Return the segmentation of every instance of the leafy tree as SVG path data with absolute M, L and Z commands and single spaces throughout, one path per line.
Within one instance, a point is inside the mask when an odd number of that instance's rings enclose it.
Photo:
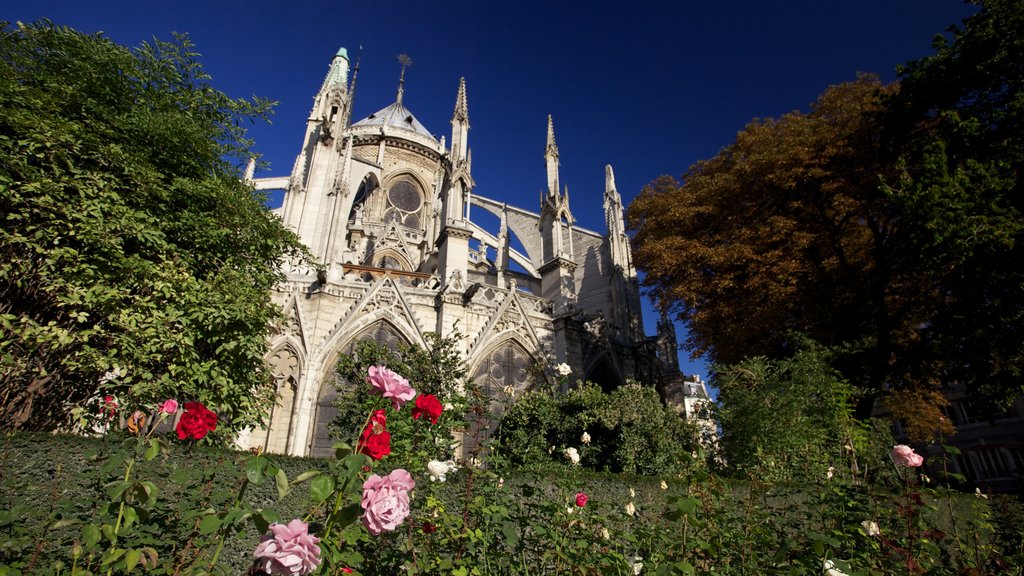
M 169 397 L 201 401 L 220 415 L 221 430 L 256 424 L 269 406 L 273 391 L 263 365 L 268 327 L 280 314 L 269 293 L 279 280 L 281 259 L 305 254 L 298 240 L 264 207 L 263 199 L 241 180 L 239 167 L 250 155 L 244 123 L 268 116 L 269 101 L 232 99 L 211 87 L 188 37 L 150 43 L 130 51 L 103 38 L 44 23 L 0 27 L 0 303 L 0 429 L 48 429 L 69 424 L 88 425 L 104 395 L 113 395 L 123 410 Z
M 999 414 L 1024 388 L 1024 232 L 1024 191 L 1021 180 L 1024 169 L 1024 2 L 1017 0 L 975 2 L 981 9 L 952 31 L 952 37 L 938 36 L 934 45 L 936 53 L 901 68 L 901 90 L 886 101 L 888 141 L 902 159 L 900 178 L 890 182 L 890 198 L 902 217 L 904 251 L 915 256 L 908 264 L 920 272 L 919 288 L 933 298 L 926 320 L 920 324 L 916 350 L 907 367 L 918 380 L 930 377 L 963 382 L 991 405 L 990 413 Z M 902 404 L 915 405 L 913 398 L 897 399 Z
M 884 396 L 895 416 L 905 420 L 910 437 L 920 440 L 952 427 L 940 409 L 946 402 L 942 388 L 951 381 L 963 382 L 993 401 L 1005 403 L 1022 391 L 1024 356 L 1024 292 L 1020 174 L 1024 155 L 1024 1 L 992 0 L 936 44 L 937 54 L 902 67 L 900 84 L 884 87 L 869 77 L 827 89 L 807 113 L 792 112 L 779 119 L 755 120 L 715 157 L 694 165 L 680 183 L 666 176 L 649 184 L 629 209 L 630 226 L 636 233 L 635 256 L 654 294 L 691 326 L 687 348 L 729 365 L 749 356 L 787 357 L 794 349 L 787 335 L 794 329 L 827 346 L 844 344 L 860 351 L 835 360 L 848 380 Z M 875 397 L 864 395 L 859 415 L 866 418 Z
M 696 163 L 679 182 L 665 176 L 646 186 L 629 208 L 629 221 L 635 235 L 634 257 L 646 274 L 645 282 L 660 302 L 670 305 L 691 328 L 686 347 L 721 364 L 735 364 L 752 356 L 784 357 L 794 350 L 789 335 L 796 331 L 828 346 L 863 341 L 866 351 L 851 370 L 857 382 L 879 389 L 889 376 L 889 358 L 905 338 L 905 332 L 921 319 L 913 291 L 915 278 L 906 276 L 892 242 L 897 223 L 882 185 L 882 175 L 893 173 L 879 137 L 881 96 L 893 90 L 867 75 L 854 82 L 829 87 L 806 113 L 792 112 L 778 119 L 754 120 L 714 158 Z

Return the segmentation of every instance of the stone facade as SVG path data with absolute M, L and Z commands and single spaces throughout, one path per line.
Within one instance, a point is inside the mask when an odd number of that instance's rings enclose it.
M 450 148 L 427 131 L 404 105 L 404 70 L 395 102 L 361 120 L 350 120 L 358 67 L 349 82 L 349 62 L 344 48 L 332 60 L 306 125 L 302 147 L 289 177 L 250 179 L 257 189 L 286 189 L 280 215 L 323 264 L 318 270 L 286 265 L 287 279 L 273 295 L 285 311 L 286 320 L 272 335 L 268 364 L 278 385 L 278 400 L 267 428 L 242 434 L 240 444 L 293 455 L 330 454 L 326 425 L 334 416 L 335 364 L 360 339 L 424 345 L 424 332 L 464 334 L 461 351 L 481 389 L 492 395 L 510 386 L 518 393 L 537 384 L 536 379 L 552 378 L 551 365 L 568 363 L 575 379 L 588 379 L 609 390 L 633 379 L 657 387 L 681 411 L 691 409 L 676 358 L 675 335 L 670 323 L 660 323 L 658 336 L 644 336 L 638 282 L 623 221 L 623 205 L 609 165 L 603 197 L 607 230 L 601 233 L 576 226 L 566 189 L 560 189 L 558 151 L 550 116 L 546 140 L 547 186 L 537 213 L 479 195 L 472 176 L 466 84 L 461 80 L 455 96 Z M 471 212 L 482 210 L 499 217 L 499 230 L 488 230 L 471 220 Z

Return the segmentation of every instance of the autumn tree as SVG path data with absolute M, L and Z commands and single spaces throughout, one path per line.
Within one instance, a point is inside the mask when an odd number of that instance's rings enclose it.
M 1020 392 L 1024 341 L 1024 280 L 1021 276 L 1021 173 L 1024 106 L 1024 1 L 992 0 L 936 45 L 937 54 L 901 68 L 900 83 L 885 87 L 870 77 L 828 88 L 806 113 L 794 112 L 777 119 L 755 120 L 715 157 L 692 166 L 680 182 L 665 176 L 649 184 L 629 209 L 629 224 L 636 234 L 634 255 L 652 293 L 692 329 L 686 347 L 719 363 L 734 364 L 749 356 L 784 357 L 794 351 L 788 335 L 796 330 L 829 347 L 842 345 L 852 352 L 836 363 L 846 378 L 872 393 L 862 397 L 862 417 L 876 394 L 883 394 L 896 415 L 909 421 L 911 436 L 921 438 L 950 425 L 941 412 L 943 386 L 957 380 L 997 402 Z
M 828 346 L 872 338 L 877 349 L 887 345 L 898 318 L 910 320 L 908 304 L 896 300 L 903 281 L 895 271 L 889 244 L 894 226 L 882 182 L 886 173 L 894 174 L 878 139 L 881 95 L 892 89 L 867 75 L 854 82 L 829 87 L 807 113 L 793 112 L 778 119 L 754 120 L 714 158 L 699 162 L 685 174 L 681 183 L 665 176 L 648 185 L 628 209 L 629 223 L 635 234 L 634 257 L 646 274 L 645 283 L 660 302 L 670 305 L 691 328 L 686 345 L 693 353 L 706 354 L 717 363 L 734 364 L 749 356 L 779 357 L 789 349 L 788 335 L 798 331 Z
M 250 156 L 244 125 L 269 113 L 268 101 L 232 99 L 211 87 L 188 38 L 145 44 L 133 51 L 98 35 L 87 35 L 47 23 L 0 27 L 0 308 L 0 429 L 50 429 L 74 421 L 87 424 L 105 395 L 114 396 L 123 411 L 171 397 L 204 402 L 220 416 L 219 429 L 231 430 L 258 422 L 274 393 L 263 367 L 267 330 L 279 312 L 269 299 L 284 257 L 303 254 L 301 245 L 242 180 L 239 168 Z

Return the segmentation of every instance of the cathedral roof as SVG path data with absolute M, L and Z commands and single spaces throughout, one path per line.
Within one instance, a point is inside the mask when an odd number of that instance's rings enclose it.
M 427 137 L 436 142 L 436 140 L 430 132 L 414 117 L 412 113 L 399 102 L 395 102 L 384 108 L 353 124 L 353 126 L 380 126 L 385 125 L 389 127 L 395 127 L 412 131 Z

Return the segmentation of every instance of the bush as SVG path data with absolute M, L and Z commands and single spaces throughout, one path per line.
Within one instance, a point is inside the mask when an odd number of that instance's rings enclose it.
M 592 470 L 632 474 L 673 475 L 693 470 L 700 465 L 697 425 L 684 419 L 664 405 L 654 389 L 631 384 L 607 393 L 591 383 L 587 383 L 563 395 L 546 391 L 529 391 L 512 404 L 499 423 L 491 449 L 494 462 L 500 467 L 521 467 L 540 469 L 573 465 L 564 451 L 574 448 L 579 455 L 579 465 Z

